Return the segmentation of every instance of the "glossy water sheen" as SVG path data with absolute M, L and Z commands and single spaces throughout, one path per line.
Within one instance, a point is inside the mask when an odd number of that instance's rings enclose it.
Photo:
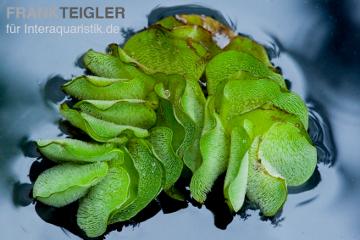
M 318 170 L 307 184 L 299 188 L 289 190 L 290 195 L 281 215 L 273 219 L 262 219 L 257 211 L 249 210 L 232 218 L 221 203 L 221 188 L 214 189 L 207 204 L 200 209 L 192 204 L 176 204 L 162 197 L 127 227 L 123 227 L 121 232 L 113 231 L 107 235 L 107 239 L 231 239 L 301 240 L 305 239 L 350 240 L 360 239 L 360 188 L 360 156 L 359 152 L 360 118 L 360 34 L 360 2 L 353 0 L 304 1 L 272 0 L 226 1 L 210 0 L 202 5 L 220 11 L 214 16 L 221 20 L 221 13 L 239 32 L 247 34 L 268 46 L 274 63 L 282 68 L 284 76 L 291 81 L 291 88 L 305 98 L 311 111 L 310 133 L 319 150 L 319 161 Z M 126 20 L 112 22 L 125 28 L 124 35 L 74 35 L 62 37 L 50 35 L 13 36 L 5 35 L 2 27 L 0 53 L 3 59 L 0 70 L 0 239 L 78 239 L 81 234 L 75 226 L 73 214 L 77 204 L 58 210 L 39 204 L 33 204 L 28 196 L 31 189 L 31 182 L 41 170 L 49 166 L 48 162 L 33 162 L 37 154 L 29 140 L 33 139 L 60 136 L 64 137 L 63 131 L 73 132 L 64 125 L 58 126 L 59 117 L 55 103 L 65 96 L 57 89 L 65 80 L 84 71 L 74 62 L 88 49 L 103 50 L 109 42 L 122 42 L 127 34 L 147 26 L 147 14 L 157 6 L 170 6 L 192 3 L 188 1 L 129 1 L 105 1 L 108 6 L 122 4 L 126 9 Z M 30 6 L 30 1 L 1 1 L 1 7 L 10 6 Z M 49 20 L 43 21 L 31 20 L 30 23 L 57 24 L 74 24 L 78 21 Z M 164 14 L 171 14 L 178 9 L 169 10 L 159 9 L 150 16 L 149 22 Z M 211 11 L 187 6 L 179 10 L 211 13 Z M 52 6 L 48 1 L 31 1 L 31 6 Z M 86 5 L 78 1 L 62 1 L 61 5 Z M 87 1 L 87 5 L 101 6 L 103 1 Z M 7 22 L 2 10 L 0 21 L 2 26 Z M 100 24 L 108 24 L 112 21 L 98 20 Z M 25 23 L 19 19 L 13 23 Z M 95 23 L 90 19 L 85 23 Z

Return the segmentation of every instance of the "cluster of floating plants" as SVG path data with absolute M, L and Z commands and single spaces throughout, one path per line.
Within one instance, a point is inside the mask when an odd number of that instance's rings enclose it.
M 181 200 L 182 196 L 174 185 L 181 176 L 191 178 L 190 187 L 191 197 L 203 204 L 216 179 L 225 172 L 223 193 L 230 209 L 235 212 L 241 210 L 245 198 L 257 206 L 265 216 L 273 216 L 281 209 L 287 197 L 287 186 L 297 186 L 303 184 L 312 174 L 316 166 L 317 153 L 308 135 L 308 110 L 300 97 L 287 89 L 284 79 L 272 65 L 263 46 L 247 37 L 237 35 L 228 28 L 211 18 L 197 15 L 178 15 L 165 18 L 132 36 L 121 48 L 115 44 L 109 45 L 107 54 L 89 50 L 83 57 L 84 66 L 94 75 L 76 77 L 63 86 L 63 90 L 75 100 L 75 104 L 63 103 L 60 107 L 60 112 L 67 121 L 87 134 L 93 140 L 88 142 L 72 139 L 38 140 L 37 145 L 41 154 L 58 164 L 40 174 L 33 187 L 33 197 L 50 206 L 61 207 L 78 200 L 77 225 L 90 237 L 99 236 L 105 232 L 109 224 L 128 220 L 135 216 L 163 191 L 171 197 Z M 220 47 L 215 39 L 222 35 L 230 41 L 225 47 Z

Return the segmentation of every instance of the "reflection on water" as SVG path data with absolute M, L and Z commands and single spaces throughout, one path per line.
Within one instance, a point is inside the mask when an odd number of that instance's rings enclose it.
M 33 200 L 31 196 L 32 190 L 32 186 L 34 185 L 27 183 L 21 183 L 17 182 L 14 184 L 13 201 L 16 206 L 20 206 L 24 207 L 27 206 L 33 202 Z
M 57 103 L 65 99 L 65 94 L 61 89 L 62 85 L 64 85 L 65 84 L 67 80 L 63 78 L 63 77 L 59 75 L 54 75 L 56 76 L 49 77 L 49 78 L 46 82 L 46 83 L 43 89 L 43 93 L 45 101 L 46 102 L 47 102 Z
M 325 111 L 321 108 L 319 104 L 314 102 L 308 99 L 307 104 L 309 111 L 309 133 L 312 140 L 314 144 L 317 148 L 318 159 L 318 163 L 322 163 L 331 166 L 335 165 L 336 155 L 336 150 L 329 122 L 327 118 L 325 118 Z
M 214 1 L 207 2 L 217 11 L 197 6 L 154 9 L 147 18 L 150 25 L 159 18 L 179 12 L 205 13 L 245 33 L 266 44 L 274 62 L 279 65 L 294 90 L 306 97 L 310 113 L 310 135 L 318 149 L 318 168 L 308 182 L 301 187 L 289 189 L 289 198 L 282 213 L 271 219 L 264 218 L 248 204 L 235 216 L 230 213 L 223 200 L 221 177 L 217 182 L 205 205 L 200 207 L 190 199 L 185 204 L 171 199 L 162 194 L 132 221 L 110 226 L 107 239 L 166 239 L 170 236 L 174 239 L 220 239 L 238 239 L 241 235 L 245 239 L 330 239 L 356 240 L 359 233 L 358 229 L 360 192 L 357 187 L 360 182 L 358 170 L 360 166 L 357 137 L 360 133 L 359 115 L 360 107 L 354 103 L 359 101 L 359 70 L 360 58 L 356 57 L 360 52 L 359 35 L 353 34 L 359 32 L 360 24 L 350 10 L 355 1 L 291 1 L 247 1 L 225 5 Z M 60 121 L 55 104 L 63 100 L 65 96 L 59 88 L 65 80 L 82 73 L 81 65 L 69 66 L 83 52 L 90 48 L 102 48 L 113 40 L 105 40 L 100 36 L 93 36 L 93 43 L 83 39 L 23 38 L 22 43 L 31 42 L 35 49 L 26 49 L 30 54 L 25 59 L 36 59 L 25 64 L 21 72 L 13 68 L 24 57 L 15 52 L 0 69 L 0 108 L 1 112 L 0 121 L 0 188 L 6 202 L 0 202 L 0 211 L 5 213 L 0 218 L 0 224 L 7 227 L 2 232 L 4 239 L 22 238 L 37 239 L 73 239 L 84 236 L 77 226 L 75 217 L 77 202 L 59 210 L 39 203 L 31 204 L 31 184 L 42 171 L 52 166 L 52 162 L 45 159 L 33 160 L 39 156 L 31 139 L 69 135 L 81 139 L 87 138 L 66 122 Z M 52 46 L 59 44 L 68 50 L 54 50 L 64 63 L 52 60 L 55 53 L 38 53 L 37 41 L 50 42 Z M 121 39 L 125 39 L 141 28 L 143 21 L 129 16 L 130 20 L 124 29 Z M 144 15 L 158 3 L 137 3 L 144 6 L 139 12 Z M 262 35 L 257 30 L 270 31 L 262 26 L 273 26 L 269 34 Z M 281 23 L 290 18 L 289 28 Z M 227 21 L 220 12 L 224 13 L 233 21 Z M 297 63 L 290 66 L 290 61 Z

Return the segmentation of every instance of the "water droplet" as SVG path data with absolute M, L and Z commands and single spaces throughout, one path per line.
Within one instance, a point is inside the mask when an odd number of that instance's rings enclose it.
M 168 98 L 172 95 L 171 94 L 169 90 L 164 90 L 164 96 L 165 94 L 166 98 Z

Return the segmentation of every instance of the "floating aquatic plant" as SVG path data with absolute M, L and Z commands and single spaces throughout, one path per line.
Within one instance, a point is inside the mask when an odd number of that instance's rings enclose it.
M 225 173 L 223 192 L 229 208 L 236 213 L 241 209 L 246 198 L 258 207 L 265 216 L 273 216 L 281 209 L 287 198 L 287 186 L 299 186 L 308 180 L 315 169 L 317 154 L 307 133 L 308 113 L 306 106 L 300 97 L 287 89 L 284 79 L 272 65 L 264 47 L 250 38 L 236 35 L 228 28 L 211 18 L 197 15 L 179 15 L 165 18 L 132 36 L 121 48 L 115 44 L 109 45 L 107 54 L 90 50 L 83 56 L 84 65 L 93 75 L 75 77 L 63 86 L 63 90 L 78 102 L 74 104 L 63 103 L 60 107 L 60 112 L 66 120 L 89 136 L 93 140 L 88 142 L 72 139 L 38 140 L 37 145 L 42 155 L 58 164 L 41 173 L 34 184 L 33 195 L 37 200 L 55 207 L 61 207 L 79 199 L 77 223 L 88 237 L 96 237 L 104 233 L 109 224 L 128 220 L 135 216 L 163 191 L 178 200 L 184 199 L 174 185 L 181 176 L 191 178 L 190 191 L 193 198 L 200 203 L 204 203 L 217 178 Z M 222 49 L 214 39 L 219 34 L 225 35 L 230 42 Z M 201 89 L 200 78 L 202 82 L 206 81 L 206 89 Z

